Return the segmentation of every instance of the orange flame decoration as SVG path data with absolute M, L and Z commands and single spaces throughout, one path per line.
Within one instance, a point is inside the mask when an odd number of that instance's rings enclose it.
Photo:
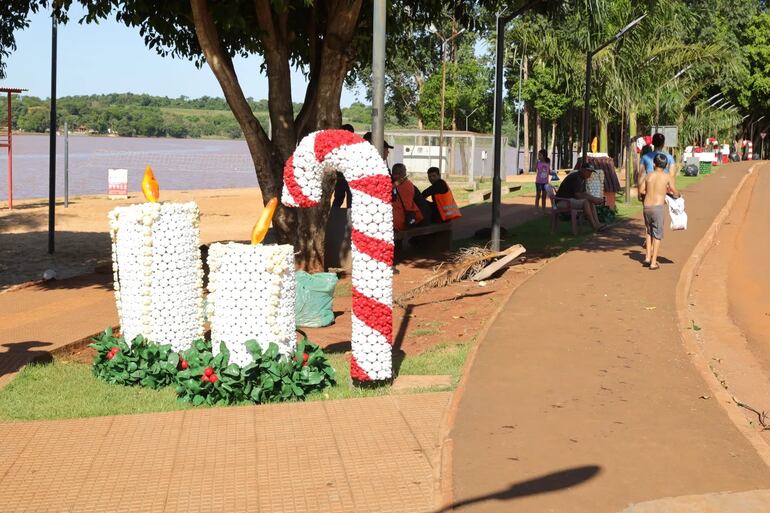
M 142 186 L 142 190 L 147 201 L 155 203 L 159 201 L 159 185 L 155 177 L 152 169 L 150 165 L 148 165 L 145 170 L 141 185 Z
M 260 217 L 253 227 L 251 235 L 251 244 L 254 245 L 260 244 L 264 239 L 269 229 L 276 209 L 278 204 L 278 198 L 274 196 L 265 207 Z

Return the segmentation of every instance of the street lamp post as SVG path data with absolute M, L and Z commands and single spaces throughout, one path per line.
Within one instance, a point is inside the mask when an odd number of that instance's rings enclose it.
M 465 122 L 465 127 L 466 133 L 468 130 L 469 122 L 469 118 L 477 111 L 479 110 L 479 107 L 478 107 L 465 116 L 466 124 Z M 465 115 L 465 111 L 462 111 L 462 108 L 461 110 Z
M 591 83 L 592 61 L 593 56 L 604 48 L 617 41 L 621 38 L 630 30 L 645 18 L 648 15 L 645 13 L 628 24 L 614 36 L 598 47 L 593 50 L 586 51 L 586 73 L 585 94 L 583 118 L 582 161 L 584 165 L 587 161 L 587 153 L 589 138 L 590 104 L 590 91 Z
M 520 128 L 521 116 L 523 109 L 523 103 L 521 99 L 523 74 L 523 61 L 524 55 L 522 55 L 519 60 L 519 73 L 518 92 L 516 106 L 517 115 L 516 136 L 516 160 L 515 173 L 518 175 L 520 167 Z
M 510 14 L 497 13 L 496 20 L 496 53 L 494 107 L 494 136 L 492 200 L 491 238 L 490 243 L 492 251 L 500 251 L 500 216 L 501 194 L 501 167 L 502 145 L 502 113 L 503 71 L 505 46 L 504 42 L 505 28 L 508 22 L 541 2 L 543 0 L 532 0 Z
M 385 65 L 386 25 L 386 0 L 374 0 L 373 5 L 372 81 L 372 141 L 380 155 L 384 155 L 384 87 Z
M 445 103 L 446 75 L 446 55 L 448 43 L 453 40 L 464 32 L 466 32 L 464 28 L 459 31 L 448 38 L 445 38 L 439 31 L 434 28 L 434 32 L 442 41 L 441 53 L 442 61 L 442 77 L 441 98 L 440 117 L 439 140 L 439 172 L 443 177 L 443 155 L 444 133 Z

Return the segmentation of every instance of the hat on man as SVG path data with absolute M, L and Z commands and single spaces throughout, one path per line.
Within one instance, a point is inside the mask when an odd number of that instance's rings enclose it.
M 593 164 L 588 163 L 581 166 L 581 170 L 584 170 L 592 172 L 592 173 L 597 171 L 596 170 Z

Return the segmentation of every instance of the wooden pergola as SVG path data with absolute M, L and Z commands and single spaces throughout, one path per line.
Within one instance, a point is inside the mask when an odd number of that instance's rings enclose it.
M 0 133 L 0 148 L 7 148 L 8 169 L 7 173 L 8 179 L 8 208 L 13 209 L 13 168 L 12 151 L 13 147 L 12 140 L 12 95 L 21 93 L 27 91 L 27 89 L 18 88 L 0 87 L 0 93 L 7 93 L 7 130 L 4 134 Z

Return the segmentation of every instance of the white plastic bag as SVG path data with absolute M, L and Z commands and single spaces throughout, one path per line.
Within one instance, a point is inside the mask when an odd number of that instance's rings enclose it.
M 675 199 L 667 195 L 665 199 L 668 206 L 671 220 L 670 226 L 671 230 L 686 230 L 688 219 L 687 214 L 685 211 L 685 201 L 683 197 Z

